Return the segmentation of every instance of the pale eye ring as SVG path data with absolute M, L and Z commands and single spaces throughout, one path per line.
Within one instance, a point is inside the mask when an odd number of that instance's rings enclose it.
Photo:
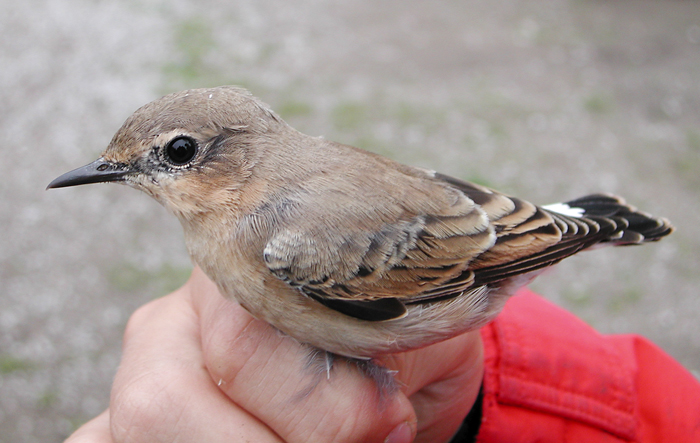
M 197 153 L 198 147 L 196 141 L 190 137 L 186 136 L 178 136 L 170 141 L 165 147 L 163 151 L 164 157 L 166 161 L 174 166 L 183 166 L 191 162 Z

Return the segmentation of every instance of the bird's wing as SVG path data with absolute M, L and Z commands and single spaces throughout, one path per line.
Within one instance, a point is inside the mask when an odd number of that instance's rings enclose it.
M 562 238 L 533 255 L 522 255 L 503 260 L 521 239 L 520 228 L 510 232 L 503 232 L 499 235 L 495 245 L 470 265 L 475 273 L 475 283 L 481 285 L 496 285 L 512 277 L 549 266 L 581 250 L 597 244 L 624 245 L 634 245 L 646 242 L 654 242 L 674 231 L 668 220 L 650 216 L 625 203 L 620 197 L 606 194 L 593 194 L 563 203 L 549 205 L 536 209 L 539 215 L 551 218 Z
M 276 276 L 332 309 L 360 319 L 377 321 L 401 317 L 407 312 L 404 305 L 454 297 L 475 286 L 480 272 L 499 273 L 502 267 L 507 275 L 513 272 L 513 263 L 524 262 L 525 257 L 535 257 L 561 240 L 561 223 L 548 213 L 527 202 L 504 195 L 480 186 L 437 174 L 425 172 L 426 176 L 405 183 L 413 188 L 408 196 L 385 196 L 371 191 L 382 187 L 367 186 L 364 197 L 339 191 L 334 199 L 325 198 L 325 206 L 319 209 L 308 203 L 308 198 L 286 203 L 286 223 L 268 242 L 264 251 L 264 259 L 268 267 Z M 527 263 L 525 271 L 533 266 Z

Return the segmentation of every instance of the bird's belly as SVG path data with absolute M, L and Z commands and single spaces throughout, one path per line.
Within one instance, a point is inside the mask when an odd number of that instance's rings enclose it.
M 478 288 L 453 299 L 430 303 L 409 305 L 407 315 L 399 319 L 375 322 L 356 319 L 331 309 L 304 295 L 301 291 L 294 289 L 280 281 L 267 285 L 264 295 L 250 296 L 254 292 L 234 290 L 238 285 L 223 285 L 221 289 L 255 317 L 270 324 L 298 341 L 332 353 L 354 358 L 366 359 L 384 354 L 401 352 L 419 348 L 447 339 L 459 334 L 482 326 L 493 318 L 500 310 L 506 298 L 484 287 Z

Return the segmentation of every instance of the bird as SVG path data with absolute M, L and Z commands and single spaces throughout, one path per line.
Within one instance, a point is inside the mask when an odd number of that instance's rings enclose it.
M 405 165 L 374 153 L 298 132 L 249 91 L 233 85 L 173 92 L 141 107 L 124 122 L 98 160 L 57 177 L 46 189 L 102 182 L 123 183 L 148 194 L 179 218 L 190 257 L 218 287 L 223 296 L 236 301 L 252 315 L 302 343 L 334 355 L 363 360 L 424 347 L 483 326 L 496 317 L 508 298 L 547 268 L 576 252 L 604 245 L 636 245 L 659 240 L 674 231 L 670 222 L 636 210 L 621 198 L 610 194 L 594 194 L 561 203 L 540 206 L 486 187 L 426 169 Z

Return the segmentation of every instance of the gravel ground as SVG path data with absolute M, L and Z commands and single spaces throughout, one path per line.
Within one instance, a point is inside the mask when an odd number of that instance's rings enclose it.
M 663 243 L 635 249 L 608 249 L 576 256 L 537 280 L 534 289 L 579 315 L 602 332 L 646 334 L 696 374 L 700 374 L 700 296 L 700 214 L 696 206 L 700 195 L 700 3 L 688 1 L 474 0 L 434 2 L 282 0 L 200 1 L 97 2 L 85 0 L 3 1 L 0 7 L 0 99 L 0 131 L 8 137 L 0 163 L 0 222 L 4 228 L 0 241 L 0 442 L 57 442 L 107 405 L 111 380 L 119 360 L 121 334 L 132 310 L 182 284 L 191 269 L 177 222 L 149 198 L 127 188 L 107 185 L 46 192 L 44 186 L 58 174 L 93 160 L 132 110 L 160 95 L 188 87 L 239 84 L 248 87 L 302 131 L 359 146 L 414 164 L 483 183 L 542 204 L 598 191 L 617 192 L 644 210 L 670 218 L 679 230 Z

